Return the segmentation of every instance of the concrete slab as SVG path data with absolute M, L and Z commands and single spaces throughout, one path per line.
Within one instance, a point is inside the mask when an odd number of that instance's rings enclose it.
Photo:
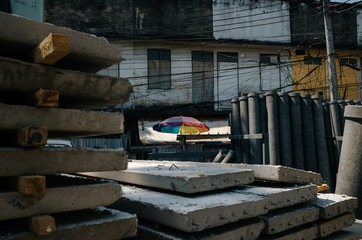
M 284 182 L 302 184 L 313 183 L 319 185 L 323 184 L 323 179 L 319 173 L 292 168 L 276 165 L 269 165 L 247 164 L 241 164 L 219 163 L 206 163 L 184 162 L 177 162 L 177 164 L 188 164 L 195 165 L 212 166 L 222 168 L 233 168 L 250 169 L 254 171 L 254 178 L 258 179 L 270 181 Z M 169 164 L 176 163 L 173 161 L 151 161 L 155 163 L 160 162 L 160 164 Z M 141 160 L 131 160 L 134 161 L 143 161 Z
M 0 12 L 0 30 L 1 34 L 0 39 L 0 55 L 14 58 L 23 59 L 27 57 L 25 53 L 29 53 L 51 33 L 65 34 L 69 37 L 70 53 L 54 65 L 56 67 L 83 71 L 86 72 L 96 72 L 102 69 L 110 66 L 121 61 L 121 47 L 109 43 L 105 38 L 96 37 L 96 36 L 80 32 L 46 23 L 34 21 L 29 19 L 14 15 Z
M 294 186 L 283 184 L 275 184 L 261 183 L 257 185 L 250 185 L 240 191 L 246 194 L 252 194 L 262 196 L 268 198 L 269 202 L 269 210 L 277 209 L 302 203 L 315 199 L 317 196 L 317 186 L 313 184 L 299 185 L 292 185 Z
M 128 162 L 126 153 L 120 150 L 102 149 L 80 149 L 63 147 L 59 148 L 46 147 L 39 149 L 9 148 L 0 148 L 0 177 L 10 176 L 33 175 L 48 175 L 58 173 L 74 173 L 80 171 L 99 171 L 120 170 L 127 169 Z
M 304 204 L 291 207 L 275 210 L 270 212 L 266 215 L 257 217 L 265 221 L 266 225 L 262 233 L 270 234 L 274 234 L 283 232 L 292 228 L 316 221 L 319 217 L 319 209 L 311 205 Z
M 353 224 L 355 220 L 355 214 L 353 213 L 349 213 L 327 220 L 321 220 L 317 222 L 318 227 L 319 237 L 323 238 L 328 236 L 344 228 Z
M 345 231 L 341 230 L 343 231 L 339 231 L 325 238 L 321 238 L 324 240 L 359 240 L 360 238 L 358 233 L 356 233 Z
M 56 222 L 56 231 L 49 235 L 45 236 L 41 236 L 41 239 L 46 240 L 76 239 L 81 240 L 108 240 L 121 239 L 135 236 L 137 229 L 137 219 L 136 215 L 131 214 L 103 207 L 98 207 L 100 208 L 89 209 L 71 212 L 55 214 L 53 216 Z M 40 238 L 40 237 L 23 228 L 17 221 L 12 220 L 2 222 L 0 229 L 0 239 L 15 240 L 35 240 Z
M 55 90 L 59 92 L 60 96 L 60 106 L 62 107 L 95 108 L 120 104 L 127 102 L 131 92 L 131 84 L 127 79 L 119 78 L 115 78 L 75 71 L 64 70 L 38 64 L 33 64 L 13 59 L 0 57 L 0 83 L 1 101 L 5 103 L 10 103 L 14 102 L 26 105 L 25 98 L 29 94 L 33 93 L 41 88 L 46 89 Z
M 0 103 L 0 131 L 11 131 L 26 127 L 48 127 L 48 137 L 53 138 L 90 136 L 99 135 L 114 134 L 123 132 L 124 126 L 124 116 L 120 113 L 116 113 L 92 111 L 83 111 L 71 109 L 45 108 L 40 108 L 16 105 L 9 105 Z
M 186 196 L 175 195 L 163 192 L 158 192 L 150 190 L 122 185 L 123 196 L 115 203 L 111 207 L 123 211 L 127 211 L 132 213 L 136 213 L 138 217 L 177 229 L 186 232 L 192 232 L 201 231 L 205 229 L 214 227 L 265 214 L 268 212 L 268 199 L 259 196 L 250 194 L 246 195 L 236 190 L 229 192 L 223 192 L 210 194 Z
M 330 193 L 320 193 L 319 195 L 318 193 L 318 198 L 310 202 L 313 205 L 320 208 L 320 218 L 327 219 L 341 215 L 345 213 L 353 213 L 357 207 L 358 202 L 356 197 L 351 197 L 346 195 L 342 195 Z
M 348 227 L 344 228 L 344 230 L 352 232 L 360 234 L 359 235 L 360 239 L 362 239 L 362 220 L 358 219 L 357 220 L 356 218 L 355 223 Z
M 158 239 L 167 240 L 192 240 L 196 239 L 201 240 L 238 240 L 243 239 L 252 240 L 257 239 L 261 232 L 264 227 L 264 222 L 260 220 L 251 219 L 246 221 L 241 221 L 209 229 L 201 232 L 191 233 L 187 233 L 163 226 L 159 225 L 155 226 L 151 223 L 143 221 L 139 222 L 137 235 L 134 239 L 141 240 L 154 240 Z
M 312 225 L 308 225 L 291 229 L 291 230 L 286 231 L 278 234 L 270 235 L 263 234 L 259 239 L 262 240 L 292 240 L 290 239 L 297 240 L 310 240 L 318 238 L 318 228 L 316 225 L 310 224 Z
M 174 163 L 151 162 L 144 161 L 140 162 L 136 161 L 129 162 L 127 170 L 108 172 L 100 172 L 80 173 L 86 175 L 116 180 L 122 182 L 161 189 L 191 194 L 191 193 L 195 193 L 221 189 L 238 186 L 254 182 L 253 171 L 248 169 L 228 169 L 224 168 L 224 169 L 206 166 L 199 166 Z
M 47 190 L 45 194 L 27 195 L 23 195 L 17 192 L 10 192 L 5 189 L 0 189 L 0 210 L 1 208 L 0 220 L 6 220 L 27 217 L 40 214 L 48 214 L 71 211 L 102 206 L 106 206 L 113 203 L 121 197 L 121 188 L 116 182 L 103 180 L 104 181 L 99 181 L 83 177 L 77 177 L 73 175 L 54 175 L 52 176 L 47 176 Z

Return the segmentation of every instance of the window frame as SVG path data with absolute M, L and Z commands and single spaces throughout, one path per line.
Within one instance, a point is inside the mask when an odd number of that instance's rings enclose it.
M 148 89 L 157 89 L 170 90 L 171 88 L 171 50 L 167 49 L 147 49 L 147 73 L 148 85 Z M 155 69 L 150 70 L 153 63 L 155 65 Z M 151 72 L 160 72 L 160 74 L 151 74 Z M 165 69 L 167 68 L 169 73 L 165 73 Z M 167 65 L 167 67 L 161 67 L 165 65 Z M 154 79 L 152 78 L 156 78 L 156 82 Z

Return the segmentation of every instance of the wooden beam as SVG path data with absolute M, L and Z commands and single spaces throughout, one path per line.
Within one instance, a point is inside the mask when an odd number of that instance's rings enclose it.
M 46 191 L 46 177 L 44 176 L 34 175 L 30 175 L 28 176 L 4 177 L 0 179 L 0 184 L 3 186 L 16 191 L 20 193 L 25 195 L 44 194 Z
M 15 145 L 22 147 L 42 147 L 46 145 L 48 138 L 48 129 L 45 127 L 40 127 L 36 128 L 32 127 L 26 127 L 18 130 L 16 134 Z
M 44 64 L 51 65 L 55 63 L 70 53 L 69 37 L 67 35 L 55 33 L 50 33 L 33 51 L 33 56 L 32 56 L 35 63 L 39 63 Z
M 53 217 L 49 215 L 40 215 L 38 216 L 34 216 L 26 219 L 25 221 L 26 225 L 29 229 L 30 230 L 37 235 L 41 236 L 46 235 L 48 235 L 52 233 L 56 230 L 56 225 L 54 217 Z
M 40 88 L 39 90 L 35 92 L 32 96 L 32 98 L 36 107 L 58 107 L 59 105 L 59 92 L 55 90 L 51 90 L 45 89 Z

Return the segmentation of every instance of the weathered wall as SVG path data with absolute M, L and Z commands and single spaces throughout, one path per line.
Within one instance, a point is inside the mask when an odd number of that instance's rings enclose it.
M 213 0 L 213 15 L 214 37 L 217 39 L 237 39 L 253 41 L 281 42 L 286 43 L 290 42 L 289 2 L 278 0 L 269 1 L 271 0 L 243 0 L 239 1 L 227 0 Z
M 358 45 L 361 46 L 362 46 L 362 8 L 358 8 L 360 9 L 357 9 L 357 35 Z
M 11 12 L 14 14 L 22 16 L 28 18 L 38 21 L 42 22 L 43 20 L 43 0 L 26 0 L 28 1 L 22 0 L 12 0 L 10 1 L 11 5 Z
M 181 38 L 192 37 L 201 37 L 206 38 L 212 36 L 212 13 L 210 0 L 110 0 L 66 1 L 58 0 L 44 0 L 44 21 L 86 32 L 106 37 L 138 37 L 142 36 L 147 37 L 157 37 L 161 36 L 172 37 L 176 36 Z
M 320 3 L 315 1 L 309 1 L 309 3 L 303 3 L 299 1 L 291 1 L 290 5 L 291 27 L 292 43 L 295 45 L 302 45 L 307 46 L 311 44 L 325 46 L 324 24 L 322 11 Z M 334 12 L 332 15 L 332 23 L 335 47 L 340 47 L 357 46 L 357 9 L 352 9 L 348 11 L 343 11 L 347 8 L 352 6 L 341 5 L 340 7 L 330 9 Z

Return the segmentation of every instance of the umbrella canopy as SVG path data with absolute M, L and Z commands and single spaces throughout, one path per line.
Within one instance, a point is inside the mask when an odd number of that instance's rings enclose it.
M 153 130 L 160 132 L 167 133 L 181 134 L 192 133 L 201 133 L 206 132 L 210 130 L 210 128 L 200 121 L 196 119 L 191 117 L 181 116 L 174 116 L 176 117 L 171 117 L 164 120 L 158 124 L 157 124 L 153 126 Z

